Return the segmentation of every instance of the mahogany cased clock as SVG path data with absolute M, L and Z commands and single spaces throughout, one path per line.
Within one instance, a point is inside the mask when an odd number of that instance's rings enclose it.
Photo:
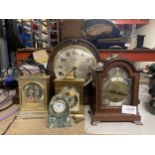
M 93 82 L 95 89 L 92 89 L 92 93 L 93 101 L 91 104 L 91 112 L 92 124 L 94 124 L 99 121 L 130 121 L 137 122 L 135 121 L 140 121 L 141 118 L 138 111 L 139 97 L 138 99 L 139 87 L 139 75 L 140 77 L 139 71 L 137 71 L 132 63 L 127 60 L 120 58 L 113 58 L 113 59 L 106 61 L 101 70 L 94 71 L 94 80 Z M 124 105 L 135 106 L 136 108 L 136 114 L 122 113 L 122 106 Z

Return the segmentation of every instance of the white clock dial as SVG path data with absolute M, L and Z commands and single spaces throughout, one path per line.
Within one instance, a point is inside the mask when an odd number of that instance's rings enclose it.
M 91 68 L 95 66 L 97 63 L 96 59 L 93 53 L 87 48 L 83 46 L 77 45 L 70 45 L 66 47 L 61 49 L 56 55 L 54 59 L 54 70 L 56 77 L 56 78 L 61 79 L 59 78 L 64 78 L 69 72 L 73 72 L 74 77 L 81 78 L 85 79 L 85 84 L 83 85 L 87 85 L 90 81 L 91 83 L 92 77 L 92 70 Z
M 67 99 L 71 108 L 72 113 L 74 111 L 78 111 L 80 107 L 80 97 L 79 92 L 75 89 L 77 88 L 71 87 L 70 87 L 67 86 L 63 88 L 61 92 Z
M 66 105 L 64 101 L 62 100 L 58 100 L 54 102 L 53 106 L 53 110 L 57 113 L 61 113 L 65 111 L 66 107 Z

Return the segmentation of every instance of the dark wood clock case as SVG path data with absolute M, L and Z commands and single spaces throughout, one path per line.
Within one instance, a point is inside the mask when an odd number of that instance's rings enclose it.
M 139 71 L 137 71 L 132 63 L 127 60 L 120 58 L 114 58 L 105 62 L 103 67 L 102 70 L 98 71 L 94 71 L 94 88 L 91 93 L 92 101 L 90 107 L 91 110 L 90 111 L 92 121 L 91 124 L 94 125 L 98 122 L 131 122 L 140 122 L 141 118 L 138 111 L 139 97 L 138 99 L 139 87 L 139 78 L 140 74 Z M 132 88 L 133 91 L 132 92 L 130 105 L 132 105 L 137 107 L 137 114 L 125 114 L 121 112 L 121 106 L 115 107 L 104 107 L 102 104 L 102 98 L 101 89 L 102 82 L 101 84 L 102 79 L 106 76 L 109 70 L 115 66 L 122 67 L 128 72 L 129 76 L 133 81 Z

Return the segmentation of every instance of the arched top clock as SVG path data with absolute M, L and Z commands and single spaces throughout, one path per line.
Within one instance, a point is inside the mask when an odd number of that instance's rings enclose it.
M 139 71 L 137 71 L 132 63 L 127 60 L 120 58 L 114 58 L 105 62 L 103 68 L 100 69 L 102 70 L 95 71 L 94 76 L 95 74 L 96 93 L 95 91 L 96 97 L 96 103 L 93 103 L 92 106 L 93 120 L 104 121 L 138 121 L 140 120 L 140 116 L 138 112 L 138 107 L 139 101 L 138 97 L 139 87 Z M 136 106 L 137 110 L 137 114 L 135 115 L 122 113 L 122 107 L 123 105 Z
M 109 60 L 106 60 L 104 63 L 103 70 L 109 70 L 109 69 L 114 67 L 115 66 L 120 66 L 126 68 L 126 69 L 130 75 L 137 73 L 139 73 L 139 72 L 135 67 L 133 63 L 126 59 L 118 57 L 114 58 L 113 58 Z
M 83 78 L 85 81 L 84 86 L 91 82 L 92 80 L 92 70 L 91 68 L 95 66 L 99 61 L 100 60 L 97 49 L 96 49 L 94 45 L 93 45 L 89 42 L 85 40 L 79 39 L 69 39 L 71 40 L 67 40 L 58 45 L 53 51 L 49 59 L 48 66 L 49 70 L 52 70 L 55 75 L 56 78 L 59 79 L 63 79 L 69 72 L 73 72 L 74 76 L 75 77 L 79 78 Z

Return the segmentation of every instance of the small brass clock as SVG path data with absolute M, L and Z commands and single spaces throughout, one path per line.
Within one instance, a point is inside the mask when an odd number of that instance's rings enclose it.
M 113 58 L 113 59 L 106 61 L 101 70 L 95 71 L 94 72 L 94 88 L 91 96 L 94 96 L 93 101 L 91 104 L 91 109 L 92 123 L 99 121 L 134 121 L 132 122 L 140 121 L 141 118 L 138 111 L 138 107 L 139 101 L 138 97 L 139 87 L 139 71 L 137 71 L 132 63 L 127 60 L 120 58 Z M 123 105 L 134 106 L 135 106 L 137 110 L 136 109 L 136 114 L 130 114 L 122 113 L 122 106 L 125 106 Z
M 84 116 L 83 98 L 83 91 L 84 79 L 74 78 L 75 77 L 69 78 L 65 77 L 67 78 L 61 79 L 55 79 L 55 93 L 59 93 L 59 92 L 65 96 L 68 100 L 70 103 L 71 111 L 71 115 L 75 115 L 79 116 L 78 115 L 82 117 Z
M 19 88 L 20 106 L 20 113 L 23 114 L 30 113 L 28 114 L 37 113 L 47 113 L 47 109 L 49 98 L 49 81 L 50 77 L 48 75 L 40 74 L 38 75 L 32 75 L 20 77 L 18 83 L 19 81 Z

